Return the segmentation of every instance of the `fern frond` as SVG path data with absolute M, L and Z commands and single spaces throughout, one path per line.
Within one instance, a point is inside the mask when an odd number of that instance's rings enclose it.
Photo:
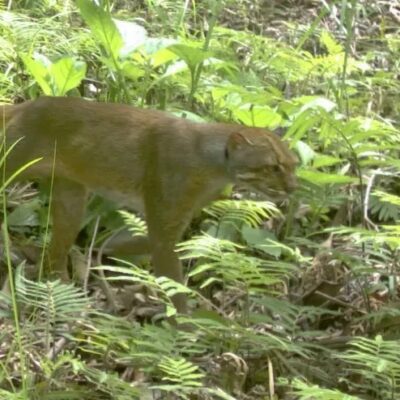
M 231 241 L 214 238 L 207 235 L 195 237 L 177 246 L 177 251 L 181 253 L 181 259 L 201 258 L 199 265 L 193 268 L 189 275 L 193 277 L 207 273 L 213 275 L 203 282 L 202 287 L 208 286 L 216 281 L 223 282 L 228 285 L 233 287 L 241 284 L 244 290 L 254 293 L 260 290 L 265 290 L 265 286 L 273 285 L 282 283 L 282 279 L 295 272 L 296 268 L 292 264 L 274 261 L 275 262 L 266 261 L 256 257 L 249 256 L 238 251 L 243 248 Z
M 372 339 L 360 337 L 354 339 L 350 344 L 351 348 L 343 354 L 336 356 L 346 363 L 349 374 L 357 374 L 362 378 L 360 384 L 346 379 L 350 387 L 354 387 L 362 391 L 368 391 L 376 394 L 377 398 L 398 398 L 400 395 L 400 354 L 398 350 L 400 344 L 400 340 L 385 340 L 379 335 Z
M 266 201 L 262 202 L 247 200 L 236 201 L 234 200 L 222 200 L 213 203 L 210 207 L 207 207 L 204 211 L 211 216 L 216 219 L 221 223 L 227 222 L 232 224 L 239 229 L 241 226 L 245 225 L 253 227 L 256 227 L 266 220 L 280 215 L 280 212 L 274 203 Z
M 378 232 L 360 228 L 347 227 L 343 227 L 333 228 L 326 229 L 327 232 L 332 232 L 338 235 L 347 235 L 356 243 L 370 243 L 377 248 L 379 244 L 385 244 L 389 246 L 393 249 L 398 249 L 400 246 L 400 226 L 388 225 L 381 225 L 380 228 L 381 230 Z
M 124 210 L 119 210 L 119 213 L 123 219 L 124 223 L 128 228 L 128 229 L 132 234 L 134 236 L 138 235 L 143 236 L 147 236 L 148 232 L 146 222 L 135 214 L 133 213 L 128 212 Z
M 90 307 L 90 301 L 82 291 L 71 284 L 66 284 L 62 283 L 58 280 L 54 281 L 40 282 L 32 281 L 24 277 L 22 273 L 18 273 L 16 279 L 16 286 L 17 300 L 29 308 L 34 307 L 42 313 L 51 324 L 63 324 L 77 319 L 75 318 Z
M 19 392 L 11 392 L 6 390 L 0 389 L 0 399 L 9 400 L 26 400 L 26 394 L 23 389 Z
M 400 196 L 399 196 L 381 191 L 378 190 L 373 193 L 373 194 L 381 199 L 382 201 L 387 202 L 400 207 Z
M 241 246 L 228 240 L 220 239 L 204 234 L 203 235 L 195 236 L 188 240 L 177 245 L 177 250 L 182 260 L 203 257 L 212 261 L 219 261 L 225 253 L 234 253 L 236 250 L 244 248 Z
M 200 372 L 199 367 L 188 361 L 183 358 L 179 358 L 175 359 L 170 357 L 165 357 L 159 362 L 158 366 L 161 371 L 165 373 L 165 376 L 163 376 L 162 380 L 172 382 L 182 388 L 186 387 L 187 388 L 201 387 L 202 385 L 201 380 L 205 377 L 204 373 Z
M 360 400 L 360 397 L 353 396 L 343 393 L 338 390 L 323 388 L 317 385 L 307 383 L 296 378 L 293 382 L 288 382 L 285 380 L 281 380 L 281 382 L 285 382 L 285 385 L 289 385 L 294 388 L 291 392 L 297 399 L 302 400 L 312 400 L 316 399 L 331 400 Z
M 126 265 L 128 267 L 110 266 L 99 266 L 94 269 L 99 269 L 112 272 L 114 275 L 107 278 L 108 280 L 113 281 L 132 282 L 139 283 L 148 287 L 152 292 L 157 294 L 158 298 L 166 307 L 167 317 L 176 314 L 176 310 L 171 301 L 171 297 L 178 293 L 184 293 L 190 295 L 194 295 L 194 292 L 184 285 L 166 277 L 156 277 L 151 273 L 141 268 L 122 260 L 116 260 L 119 262 Z

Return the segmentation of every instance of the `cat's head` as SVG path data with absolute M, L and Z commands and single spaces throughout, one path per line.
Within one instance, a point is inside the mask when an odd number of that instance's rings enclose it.
M 297 186 L 295 172 L 295 168 L 298 163 L 298 159 L 289 149 L 286 143 L 281 140 L 277 135 L 264 129 L 243 127 L 237 131 L 233 132 L 228 139 L 226 150 L 226 158 L 229 172 L 234 182 L 241 188 L 252 191 L 258 192 L 272 198 L 281 198 L 286 196 L 295 190 Z

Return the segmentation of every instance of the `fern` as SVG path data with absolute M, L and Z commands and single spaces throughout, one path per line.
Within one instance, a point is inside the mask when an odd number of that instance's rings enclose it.
M 140 325 L 136 323 L 135 324 L 123 319 L 101 313 L 98 313 L 92 317 L 92 324 L 87 326 L 84 333 L 87 338 L 86 342 L 81 342 L 82 351 L 93 353 L 104 354 L 111 351 L 115 354 L 119 362 L 125 365 L 135 365 L 143 369 L 148 372 L 154 372 L 157 368 L 158 363 L 162 357 L 173 357 L 179 354 L 183 354 L 194 357 L 202 355 L 206 350 L 203 342 L 196 340 L 199 335 L 195 332 L 186 332 L 182 330 L 177 330 L 168 324 L 163 324 L 160 326 L 148 324 Z M 118 342 L 114 339 L 118 336 Z
M 307 383 L 298 379 L 296 379 L 289 384 L 293 387 L 292 394 L 296 396 L 296 399 L 301 400 L 314 400 L 318 399 L 323 400 L 361 400 L 361 398 L 343 393 L 338 390 L 334 390 L 320 387 L 320 386 Z M 281 380 L 287 384 L 287 381 Z
M 265 286 L 281 284 L 283 279 L 296 271 L 295 267 L 290 264 L 282 262 L 271 262 L 262 260 L 262 259 L 240 253 L 241 246 L 227 240 L 216 239 L 204 234 L 203 236 L 198 236 L 178 245 L 178 252 L 182 253 L 181 259 L 186 259 L 201 258 L 198 266 L 192 269 L 188 276 L 195 277 L 206 273 L 212 275 L 202 283 L 201 287 L 205 287 L 216 282 L 223 282 L 230 286 L 235 287 L 239 284 L 246 293 L 254 293 L 265 290 Z
M 380 248 L 380 245 L 384 244 L 388 246 L 394 250 L 398 249 L 400 245 L 400 227 L 392 225 L 380 225 L 380 231 L 372 231 L 365 229 L 360 228 L 344 227 L 327 229 L 326 231 L 332 232 L 339 235 L 346 235 L 350 238 L 356 243 L 369 243 L 375 248 Z M 383 251 L 385 249 L 380 249 Z
M 31 281 L 24 277 L 22 272 L 22 268 L 18 268 L 15 281 L 16 302 L 21 306 L 20 314 L 24 319 L 26 326 L 30 330 L 29 334 L 36 332 L 42 332 L 41 338 L 43 338 L 46 351 L 49 351 L 51 344 L 59 334 L 64 334 L 67 330 L 66 324 L 75 323 L 78 316 L 84 319 L 84 312 L 89 309 L 90 302 L 83 292 L 72 285 L 67 285 L 58 281 L 37 282 Z M 11 314 L 12 301 L 7 295 L 1 294 L 4 309 L 2 315 Z M 31 324 L 33 319 L 36 324 Z
M 375 399 L 397 399 L 400 395 L 400 355 L 398 349 L 400 344 L 400 340 L 385 340 L 379 335 L 372 339 L 359 337 L 352 340 L 350 344 L 350 349 L 337 357 L 345 362 L 347 374 L 351 375 L 357 374 L 362 378 L 360 383 L 353 381 L 346 376 L 342 379 L 347 382 L 350 387 L 355 388 L 358 392 L 367 393 L 367 392 L 374 393 Z
M 25 391 L 17 392 L 11 392 L 6 390 L 0 389 L 0 399 L 3 400 L 27 400 L 26 393 L 23 392 Z
M 173 383 L 168 388 L 168 390 L 175 390 L 179 388 L 179 390 L 185 390 L 185 388 L 197 388 L 202 386 L 201 380 L 204 379 L 204 374 L 199 371 L 199 367 L 186 360 L 183 358 L 179 358 L 175 359 L 170 357 L 164 357 L 158 365 L 158 368 L 165 374 L 162 379 L 164 381 L 169 381 Z M 166 388 L 164 385 L 164 390 Z
M 382 201 L 387 202 L 394 205 L 398 207 L 400 207 L 400 196 L 395 195 L 381 191 L 377 190 L 379 191 L 375 191 L 374 194 L 375 195 L 381 199 Z
M 209 235 L 202 235 L 200 236 L 196 236 L 189 240 L 178 244 L 177 249 L 181 254 L 180 258 L 184 260 L 189 259 L 203 257 L 215 262 L 221 260 L 221 259 L 225 253 L 233 253 L 242 248 L 243 250 L 243 246 L 241 246 L 228 240 L 226 240 L 215 238 Z
M 373 194 L 370 199 L 370 213 L 377 215 L 378 219 L 385 222 L 389 220 L 395 221 L 400 218 L 400 197 L 380 190 L 376 190 Z
M 138 235 L 143 236 L 147 236 L 148 232 L 146 222 L 135 214 L 120 209 L 119 214 L 122 216 L 124 223 L 128 228 L 128 229 L 132 234 L 134 236 Z
M 168 393 L 172 393 L 179 398 L 187 400 L 191 399 L 195 395 L 202 396 L 207 395 L 214 395 L 213 398 L 219 398 L 227 400 L 235 400 L 221 389 L 214 389 L 204 385 L 202 381 L 205 377 L 204 373 L 200 372 L 198 366 L 182 358 L 170 358 L 164 357 L 158 365 L 158 369 L 165 374 L 162 378 L 163 381 L 169 381 L 172 383 L 166 384 L 161 384 L 152 386 L 153 389 L 158 389 Z
M 107 279 L 111 281 L 133 282 L 142 284 L 146 286 L 157 295 L 159 301 L 166 306 L 166 313 L 168 317 L 176 314 L 176 310 L 171 301 L 171 297 L 178 293 L 194 294 L 189 288 L 173 280 L 166 277 L 156 277 L 151 273 L 125 261 L 117 260 L 130 268 L 114 266 L 100 266 L 95 268 L 98 269 L 109 271 L 115 275 L 108 278 Z
M 204 211 L 221 223 L 227 222 L 232 224 L 239 229 L 241 227 L 245 225 L 253 227 L 257 227 L 266 220 L 280 215 L 280 212 L 274 204 L 270 202 L 262 202 L 247 200 L 240 201 L 230 200 L 222 200 L 213 203 L 210 207 L 207 207 Z
M 134 386 L 131 382 L 127 382 L 122 379 L 115 373 L 102 370 L 89 365 L 84 361 L 70 352 L 66 352 L 54 360 L 48 359 L 44 359 L 42 363 L 42 367 L 48 387 L 49 385 L 54 387 L 46 397 L 40 387 L 34 389 L 31 394 L 35 396 L 34 399 L 53 399 L 57 398 L 62 399 L 88 399 L 109 398 L 121 400 L 137 399 L 141 399 L 144 391 Z M 80 381 L 81 385 L 76 385 L 71 379 L 71 375 Z M 61 386 L 61 382 L 65 386 L 61 389 L 55 389 Z M 81 384 L 86 381 L 86 385 Z M 92 389 L 89 388 L 92 384 Z
M 59 325 L 76 320 L 77 315 L 81 315 L 89 307 L 90 301 L 81 290 L 75 287 L 71 284 L 66 284 L 62 283 L 58 280 L 54 281 L 37 282 L 26 279 L 22 274 L 17 274 L 16 287 L 17 298 L 20 303 L 25 305 L 28 309 L 33 308 L 39 311 L 51 325 Z
M 325 309 L 321 307 L 301 306 L 293 304 L 286 300 L 264 295 L 251 298 L 255 305 L 262 307 L 263 313 L 259 313 L 255 312 L 250 315 L 250 321 L 255 324 L 261 323 L 274 325 L 276 326 L 278 320 L 279 322 L 279 328 L 275 331 L 280 334 L 285 333 L 298 337 L 303 337 L 305 340 L 313 338 L 316 333 L 311 330 L 305 332 L 299 324 L 299 321 L 304 320 L 312 321 L 325 316 L 331 316 L 340 315 L 340 312 Z
M 42 282 L 32 281 L 24 277 L 23 272 L 23 267 L 17 269 L 15 282 L 17 299 L 18 303 L 24 307 L 24 314 L 29 315 L 33 310 L 37 312 L 48 321 L 48 324 L 55 325 L 61 325 L 76 320 L 76 316 L 81 314 L 91 306 L 90 301 L 82 291 L 71 284 L 63 284 L 59 280 Z M 2 316 L 10 315 L 9 309 L 11 306 L 11 298 L 4 292 L 0 292 L 0 297 L 2 301 L 3 310 L 1 312 Z
M 96 391 L 92 391 L 86 395 L 90 398 L 97 399 L 102 398 L 120 400 L 143 399 L 144 397 L 149 395 L 144 388 L 138 388 L 134 383 L 125 381 L 117 373 L 95 368 L 79 360 L 75 359 L 71 364 L 76 374 L 82 379 L 93 385 Z M 79 400 L 87 397 L 79 396 Z M 65 399 L 67 399 L 66 394 L 65 397 L 59 397 Z

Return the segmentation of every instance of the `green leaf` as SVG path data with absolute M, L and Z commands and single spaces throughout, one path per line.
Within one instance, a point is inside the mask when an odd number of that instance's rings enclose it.
M 38 226 L 40 225 L 37 213 L 36 212 L 41 208 L 40 199 L 36 198 L 28 202 L 21 204 L 14 209 L 8 216 L 7 221 L 9 226 Z
M 329 55 L 339 54 L 343 52 L 343 48 L 339 43 L 335 41 L 334 37 L 330 34 L 330 32 L 324 30 L 321 34 L 320 40 L 323 45 L 325 46 L 328 51 Z
M 227 221 L 222 221 L 217 225 L 213 224 L 208 228 L 206 232 L 207 234 L 216 238 L 229 240 L 233 241 L 237 241 L 238 239 L 238 225 L 237 227 L 234 223 Z
M 147 32 L 145 28 L 140 25 L 133 22 L 128 21 L 124 21 L 113 19 L 114 22 L 121 36 L 123 42 L 123 46 L 120 51 L 120 57 L 126 57 L 145 42 L 147 38 Z
M 77 4 L 80 10 L 81 15 L 90 28 L 97 41 L 102 45 L 105 50 L 114 60 L 114 61 L 118 59 L 121 50 L 123 46 L 123 40 L 120 33 L 110 15 L 100 7 L 90 0 L 77 0 Z
M 177 58 L 176 54 L 165 48 L 161 48 L 151 56 L 151 58 L 152 66 L 156 68 L 160 66 L 171 62 Z
M 282 249 L 273 244 L 270 240 L 274 241 L 277 239 L 273 233 L 261 228 L 255 228 L 247 226 L 244 226 L 241 231 L 244 240 L 250 245 L 265 252 L 266 253 L 274 257 L 280 257 L 282 253 Z
M 51 66 L 50 71 L 55 86 L 57 90 L 56 94 L 60 96 L 64 96 L 68 91 L 77 87 L 85 76 L 86 74 L 86 63 L 76 60 L 71 57 L 64 57 L 59 60 Z
M 298 170 L 297 175 L 301 178 L 311 182 L 317 185 L 340 184 L 346 184 L 358 182 L 357 178 L 343 175 L 325 173 L 317 171 L 305 170 Z
M 337 106 L 334 102 L 326 98 L 322 97 L 305 97 L 308 101 L 303 105 L 300 111 L 301 112 L 302 112 L 309 109 L 321 109 L 328 113 L 333 111 Z
M 177 55 L 170 50 L 168 48 L 173 45 L 178 43 L 177 40 L 163 37 L 159 37 L 161 38 L 148 38 L 145 42 L 142 47 L 143 53 L 147 56 L 152 56 L 156 55 L 159 51 L 163 50 L 168 52 L 173 55 L 173 58 L 176 59 Z
M 170 76 L 173 76 L 183 71 L 185 71 L 188 69 L 188 65 L 183 61 L 177 61 L 168 66 L 168 67 L 166 71 L 159 79 L 160 80 Z
M 300 140 L 296 142 L 295 146 L 298 153 L 301 159 L 303 165 L 307 165 L 315 157 L 315 153 L 311 147 L 306 143 Z
M 138 81 L 139 79 L 145 75 L 145 73 L 143 69 L 138 67 L 137 65 L 130 61 L 125 61 L 122 65 L 122 69 L 124 76 L 134 81 Z
M 314 114 L 313 110 L 308 109 L 298 115 L 288 130 L 285 136 L 289 138 L 293 138 L 294 143 L 302 138 L 310 130 L 319 123 L 321 119 L 319 115 Z
M 380 373 L 384 373 L 388 368 L 388 364 L 387 360 L 381 359 L 382 360 L 378 360 L 378 364 L 376 366 L 376 371 Z
M 36 198 L 28 202 L 21 204 L 12 211 L 8 217 L 7 220 L 8 225 L 13 226 L 40 226 L 38 215 L 36 213 L 41 207 L 40 200 Z
M 339 158 L 335 157 L 329 155 L 317 154 L 314 159 L 313 162 L 313 166 L 314 168 L 318 168 L 330 166 L 340 163 L 344 161 Z
M 235 118 L 245 125 L 257 127 L 269 127 L 273 128 L 281 124 L 282 117 L 271 108 L 267 106 L 254 106 L 250 104 L 246 104 L 239 109 L 234 110 L 233 114 Z
M 185 62 L 192 71 L 195 67 L 208 58 L 211 57 L 212 53 L 208 51 L 204 51 L 203 49 L 196 47 L 191 46 L 184 44 L 175 44 L 171 46 L 170 45 L 169 49 L 180 58 L 185 61 Z
M 55 94 L 50 84 L 51 81 L 49 71 L 49 66 L 51 63 L 46 57 L 39 54 L 35 55 L 35 59 L 31 58 L 30 56 L 25 54 L 20 54 L 21 58 L 30 74 L 32 75 L 35 80 L 46 95 L 53 95 Z

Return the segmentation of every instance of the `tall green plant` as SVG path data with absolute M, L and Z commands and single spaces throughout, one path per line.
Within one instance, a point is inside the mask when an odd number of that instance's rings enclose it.
M 119 84 L 118 86 L 124 95 L 118 100 L 124 100 L 129 103 L 131 98 L 122 70 L 122 66 L 120 56 L 121 50 L 123 46 L 123 39 L 115 23 L 112 19 L 109 10 L 103 10 L 101 7 L 90 0 L 77 0 L 77 4 L 80 10 L 81 15 L 90 28 L 96 40 L 101 46 L 103 55 L 102 60 L 105 65 L 114 73 Z
M 85 77 L 86 73 L 86 63 L 78 60 L 72 57 L 64 57 L 52 63 L 45 55 L 36 54 L 32 57 L 21 53 L 21 57 L 26 67 L 46 95 L 53 96 L 64 96 L 71 90 L 77 88 Z

